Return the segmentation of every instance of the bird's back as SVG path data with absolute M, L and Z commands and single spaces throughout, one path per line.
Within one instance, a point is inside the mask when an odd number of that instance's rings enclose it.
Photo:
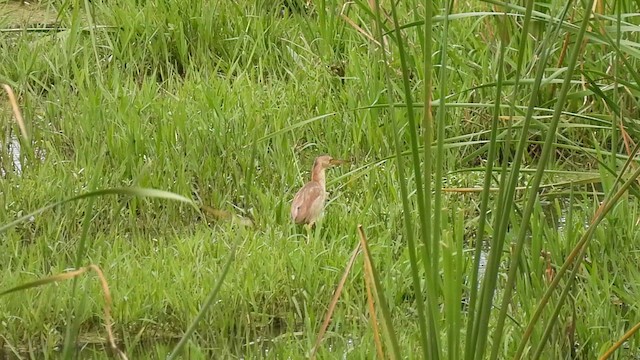
M 301 188 L 295 196 L 292 202 L 291 211 L 291 219 L 297 224 L 310 224 L 314 223 L 321 213 L 324 205 L 326 195 L 325 190 L 319 182 L 311 181 Z

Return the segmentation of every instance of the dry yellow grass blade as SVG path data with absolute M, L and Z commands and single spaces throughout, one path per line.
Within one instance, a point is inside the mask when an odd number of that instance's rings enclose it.
M 123 360 L 128 360 L 127 355 L 117 347 L 113 330 L 113 323 L 111 315 L 111 308 L 112 300 L 107 280 L 101 270 L 97 265 L 92 264 L 77 270 L 63 273 L 36 280 L 35 281 L 20 285 L 10 289 L 0 292 L 0 296 L 19 291 L 41 286 L 46 284 L 58 282 L 74 278 L 81 275 L 90 270 L 93 270 L 97 274 L 101 284 L 105 301 L 104 309 L 105 321 L 105 327 L 107 332 L 107 336 L 110 348 Z
M 24 121 L 14 93 L 11 87 L 6 84 L 1 84 L 7 93 L 14 115 L 17 124 L 24 139 L 28 141 L 29 139 Z
M 639 330 L 640 330 L 640 323 L 638 323 L 626 333 L 625 333 L 621 339 L 620 339 L 603 354 L 599 359 L 600 360 L 605 360 L 607 359 L 621 346 L 632 336 Z
M 337 303 L 341 294 L 343 288 L 347 278 L 353 266 L 356 257 L 360 249 L 360 243 L 358 243 L 355 248 L 347 265 L 344 273 L 336 289 L 333 297 L 331 301 L 323 322 L 320 329 L 315 342 L 314 346 L 311 350 L 309 358 L 312 360 L 316 359 L 316 353 L 330 322 Z
M 361 27 L 354 21 L 346 15 L 348 9 L 352 2 L 346 2 L 343 6 L 340 13 L 340 17 L 348 24 L 352 27 L 359 33 L 378 46 L 382 45 L 375 38 L 372 34 Z M 375 0 L 369 0 L 369 4 L 373 13 L 373 14 L 377 14 L 377 10 Z M 374 33 L 376 29 L 375 17 L 372 21 L 371 27 Z M 385 46 L 385 52 L 388 47 Z M 386 36 L 385 39 L 385 45 L 386 45 Z
M 380 46 L 380 44 L 373 36 L 363 29 L 358 25 L 350 18 L 344 14 L 340 14 L 341 18 L 357 31 L 369 40 L 374 43 L 378 46 Z
M 377 316 L 375 311 L 374 298 L 372 290 L 373 281 L 373 277 L 371 263 L 368 252 L 364 251 L 364 275 L 367 294 L 367 299 L 372 327 L 374 334 L 374 339 L 378 358 L 383 359 L 385 358 L 380 337 L 380 332 L 379 330 Z M 360 240 L 360 244 L 363 249 L 366 249 L 367 240 L 361 225 L 358 226 Z

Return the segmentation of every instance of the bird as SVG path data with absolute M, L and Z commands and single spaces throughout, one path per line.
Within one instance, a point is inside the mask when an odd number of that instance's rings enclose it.
M 291 219 L 296 224 L 303 224 L 309 227 L 313 226 L 321 214 L 324 208 L 326 197 L 326 191 L 325 170 L 336 165 L 341 165 L 349 161 L 335 159 L 328 155 L 317 156 L 314 162 L 311 175 L 311 180 L 307 183 L 298 191 L 293 199 L 291 206 Z

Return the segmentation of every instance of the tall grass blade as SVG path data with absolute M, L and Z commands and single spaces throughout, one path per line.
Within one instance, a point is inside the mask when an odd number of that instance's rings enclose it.
M 349 260 L 345 268 L 345 270 L 337 286 L 324 318 L 323 322 L 317 335 L 315 343 L 311 351 L 310 358 L 312 360 L 316 358 L 317 351 L 320 345 L 328 327 L 341 294 L 349 274 L 350 273 L 354 263 L 357 255 L 360 249 L 361 244 L 362 243 L 358 242 L 355 247 Z
M 516 281 L 519 262 L 518 260 L 521 255 L 529 228 L 530 218 L 538 201 L 538 192 L 546 166 L 553 149 L 554 140 L 561 114 L 562 109 L 565 105 L 565 101 L 571 85 L 571 81 L 577 62 L 578 57 L 581 53 L 582 40 L 589 20 L 592 1 L 589 2 L 581 25 L 581 29 L 576 37 L 573 50 L 570 56 L 564 82 L 557 97 L 554 114 L 549 127 L 542 150 L 542 154 L 538 163 L 538 169 L 535 174 L 530 187 L 529 194 L 522 217 L 522 222 L 514 250 L 511 257 L 505 291 L 503 295 L 501 308 L 498 316 L 491 358 L 496 360 L 499 354 L 500 344 L 502 339 L 504 323 L 511 299 L 511 295 Z M 571 2 L 568 1 L 559 19 L 563 21 L 569 9 Z M 533 91 L 537 93 L 540 89 L 534 86 Z
M 378 359 L 385 359 L 382 343 L 380 336 L 377 313 L 375 308 L 374 293 L 373 289 L 374 285 L 373 274 L 370 265 L 371 261 L 366 259 L 364 260 L 364 275 L 367 298 L 367 303 L 369 311 L 369 315 L 372 327 Z M 361 236 L 359 233 L 361 242 L 366 243 L 366 238 Z
M 434 2 L 430 0 L 425 0 L 423 4 L 425 11 L 424 30 L 423 59 L 424 85 L 423 90 L 424 94 L 423 107 L 423 142 L 424 160 L 423 167 L 424 179 L 425 217 L 430 221 L 432 214 L 431 203 L 432 205 L 432 192 L 433 166 L 432 147 L 434 135 L 434 123 L 432 107 L 433 93 L 433 63 L 432 59 L 433 45 L 433 12 Z M 429 262 L 429 251 L 434 251 L 429 249 L 430 238 L 423 238 L 423 246 L 426 250 L 422 252 L 423 257 L 422 261 L 427 265 Z M 396 28 L 396 33 L 400 33 L 400 29 Z M 423 346 L 428 342 L 424 341 Z M 449 14 L 445 14 L 447 18 Z
M 507 178 L 507 165 L 505 160 L 503 164 L 500 181 L 502 190 L 498 194 L 494 209 L 495 213 L 492 245 L 487 262 L 486 272 L 482 283 L 478 308 L 472 336 L 476 340 L 474 349 L 476 360 L 484 357 L 489 332 L 488 327 L 490 317 L 493 306 L 493 300 L 496 290 L 500 259 L 504 246 L 512 205 L 512 200 L 514 195 L 523 154 L 528 137 L 528 132 L 537 98 L 537 91 L 533 91 L 522 126 L 520 140 L 511 167 L 511 171 Z M 539 88 L 541 84 L 549 49 L 549 35 L 544 41 L 542 47 L 543 49 L 533 86 L 534 90 Z M 526 6 L 525 23 L 521 33 L 519 62 L 523 59 L 525 45 L 529 32 L 530 19 L 534 1 L 528 1 Z M 510 130 L 507 134 L 506 152 L 510 152 Z M 514 104 L 517 98 L 518 89 L 514 88 Z M 522 63 L 518 63 L 517 70 L 522 68 Z M 513 114 L 513 104 L 512 106 L 510 115 Z M 520 80 L 518 76 L 516 83 Z M 518 70 L 516 75 L 520 74 Z
M 195 331 L 199 323 L 204 317 L 206 313 L 213 304 L 214 300 L 215 300 L 233 261 L 235 256 L 236 244 L 234 244 L 230 250 L 230 252 L 219 276 L 213 288 L 206 299 L 200 310 L 187 329 L 177 344 L 173 349 L 167 359 L 168 360 L 174 360 L 181 354 L 186 344 Z
M 425 238 L 423 246 L 431 246 L 431 268 L 426 273 L 428 286 L 427 291 L 435 295 L 428 297 L 432 317 L 431 322 L 431 336 L 437 340 L 432 342 L 431 347 L 436 347 L 432 352 L 432 358 L 443 358 L 442 351 L 438 352 L 440 345 L 438 340 L 440 331 L 437 325 L 440 320 L 437 316 L 440 312 L 436 302 L 441 296 L 441 291 L 450 292 L 457 285 L 445 283 L 440 287 L 437 281 L 440 277 L 439 261 L 440 257 L 440 247 L 442 242 L 443 222 L 443 181 L 445 149 L 444 150 L 447 108 L 446 107 L 446 99 L 449 90 L 447 84 L 448 78 L 449 20 L 451 1 L 443 1 L 444 7 L 444 21 L 440 40 L 439 83 L 439 101 L 437 115 L 437 131 L 434 182 L 434 190 L 433 203 L 425 203 L 427 209 L 434 209 L 433 221 L 429 215 L 426 221 L 432 221 L 430 228 L 432 235 L 431 239 Z M 454 315 L 449 312 L 444 318 L 448 330 L 449 358 L 453 359 L 457 352 L 458 347 L 456 329 L 460 327 Z M 450 254 L 448 263 L 454 262 L 453 258 L 461 258 L 462 252 Z M 424 146 L 430 146 L 432 143 L 425 143 Z M 423 222 L 422 226 L 430 226 Z M 452 251 L 449 247 L 446 252 Z
M 418 314 L 418 322 L 423 353 L 425 359 L 430 357 L 429 350 L 434 351 L 437 347 L 430 347 L 429 344 L 436 341 L 427 331 L 427 321 L 425 316 L 424 301 L 419 270 L 413 220 L 409 200 L 409 193 L 406 179 L 400 138 L 395 111 L 392 104 L 389 108 L 391 129 L 397 162 L 397 175 L 401 194 L 405 233 L 406 233 L 411 266 L 411 276 L 416 299 L 416 306 Z M 412 148 L 412 157 L 414 164 L 414 170 L 419 169 L 419 159 L 417 159 L 417 143 L 413 120 L 413 111 L 410 97 L 405 99 L 408 109 L 410 120 L 410 129 Z M 388 104 L 394 103 L 392 77 L 387 54 L 383 47 L 380 53 L 385 64 L 385 71 L 386 75 Z M 376 26 L 378 30 L 379 43 L 385 44 L 382 32 L 382 24 L 380 4 L 376 0 Z M 426 224 L 427 222 L 422 191 L 418 190 L 418 200 L 421 223 Z M 424 239 L 428 239 L 428 227 L 422 226 L 422 235 Z M 396 31 L 396 42 L 401 42 L 401 33 Z M 430 269 L 429 263 L 424 263 L 425 269 Z M 393 349 L 395 355 L 399 354 L 399 349 Z M 406 63 L 403 62 L 403 69 L 406 69 Z M 418 189 L 422 189 L 422 183 L 419 184 Z M 404 70 L 404 77 L 408 76 Z M 427 296 L 431 293 L 427 290 Z M 418 177 L 421 177 L 418 170 Z
M 432 259 L 438 259 L 441 236 L 442 198 L 443 177 L 444 165 L 444 157 L 445 153 L 444 149 L 446 120 L 446 97 L 448 92 L 447 79 L 447 57 L 449 34 L 448 35 L 449 23 L 449 14 L 451 1 L 444 1 L 445 9 L 442 33 L 440 41 L 439 83 L 439 99 L 437 115 L 437 130 L 436 159 L 434 179 L 434 196 L 433 209 L 435 210 L 433 216 L 431 247 L 432 247 L 431 254 Z M 435 277 L 438 272 L 438 261 L 432 261 L 431 276 Z M 432 203 L 427 203 L 426 207 L 431 208 Z M 425 146 L 429 146 L 432 143 L 426 143 Z
M 504 74 L 504 54 L 507 43 L 505 36 L 501 36 L 497 67 L 498 71 L 496 83 L 496 91 L 494 112 L 492 120 L 488 154 L 481 197 L 479 223 L 476 238 L 474 257 L 474 263 L 472 269 L 471 281 L 469 284 L 470 289 L 466 339 L 465 340 L 465 358 L 469 360 L 473 358 L 476 354 L 476 348 L 478 341 L 478 334 L 476 324 L 476 308 L 478 301 L 478 292 L 479 272 L 481 256 L 485 239 L 484 233 L 487 219 L 486 218 L 491 190 L 491 184 L 493 176 L 493 165 L 497 156 L 498 142 L 499 117 L 502 94 L 502 85 Z M 521 67 L 518 66 L 516 72 L 516 83 L 519 78 L 518 71 Z M 486 308 L 481 311 L 487 312 L 491 310 Z M 507 29 L 500 29 L 501 32 Z
M 381 310 L 383 319 L 382 324 L 386 334 L 391 349 L 390 356 L 391 359 L 402 359 L 401 353 L 396 334 L 393 325 L 391 315 L 381 282 L 379 274 L 374 265 L 370 252 L 365 232 L 364 231 L 362 225 L 358 225 L 358 230 L 365 261 L 367 262 L 367 266 L 370 268 L 374 287 L 374 292 Z
M 72 282 L 71 297 L 72 301 L 69 301 L 67 312 L 68 312 L 63 351 L 63 359 L 70 359 L 75 349 L 75 340 L 76 334 L 80 325 L 80 321 L 78 316 L 73 316 L 77 306 L 75 302 L 77 291 L 77 278 L 74 278 Z M 83 219 L 81 236 L 77 246 L 76 254 L 74 264 L 74 268 L 78 269 L 81 265 L 86 255 L 87 241 L 89 230 L 94 212 L 95 195 L 88 199 L 86 206 L 85 215 Z M 93 176 L 91 187 L 94 189 L 98 181 L 98 176 Z M 83 307 L 86 294 L 82 293 L 79 307 Z M 102 169 L 102 161 L 99 161 L 97 168 Z

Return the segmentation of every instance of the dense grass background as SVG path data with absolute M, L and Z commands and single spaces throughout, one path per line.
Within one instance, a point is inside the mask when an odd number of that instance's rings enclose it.
M 130 358 L 157 358 L 166 355 L 184 332 L 217 279 L 233 244 L 238 244 L 236 257 L 215 303 L 197 328 L 188 349 L 190 358 L 235 357 L 299 358 L 309 352 L 337 282 L 357 240 L 356 224 L 364 224 L 404 356 L 419 353 L 421 344 L 397 171 L 398 162 L 410 165 L 410 157 L 397 158 L 390 123 L 396 118 L 403 152 L 411 148 L 408 128 L 402 75 L 406 75 L 420 113 L 424 96 L 423 5 L 409 1 L 399 5 L 410 72 L 403 73 L 396 40 L 391 35 L 387 64 L 378 46 L 339 16 L 344 4 L 332 1 L 287 6 L 269 1 L 208 2 L 176 1 L 43 2 L 20 6 L 14 2 L 0 2 L 0 25 L 6 29 L 43 26 L 55 13 L 57 31 L 7 31 L 0 33 L 0 80 L 17 91 L 32 140 L 19 140 L 8 102 L 1 101 L 0 218 L 3 224 L 40 207 L 94 189 L 135 186 L 167 190 L 255 220 L 256 228 L 244 228 L 225 221 L 206 221 L 188 205 L 147 198 L 115 196 L 94 199 L 85 264 L 99 264 L 110 282 L 116 334 Z M 530 228 L 502 341 L 502 358 L 513 354 L 538 300 L 549 285 L 544 274 L 562 265 L 606 193 L 617 188 L 614 179 L 627 158 L 624 133 L 637 140 L 637 73 L 637 21 L 635 4 L 606 3 L 590 26 L 564 110 L 544 181 L 545 187 L 530 219 Z M 434 75 L 440 71 L 442 39 L 447 38 L 447 111 L 442 118 L 444 187 L 481 187 L 496 94 L 500 33 L 505 31 L 503 116 L 508 115 L 519 44 L 525 43 L 524 65 L 516 98 L 511 141 L 519 138 L 544 37 L 550 52 L 527 141 L 518 185 L 527 186 L 537 166 L 563 75 L 565 33 L 574 34 L 584 12 L 580 2 L 571 8 L 558 37 L 550 32 L 565 3 L 537 3 L 530 36 L 520 36 L 523 9 L 513 5 L 507 20 L 481 12 L 505 11 L 486 2 L 453 2 L 447 37 L 443 37 L 443 3 L 434 7 Z M 640 320 L 637 300 L 640 296 L 638 206 L 632 195 L 619 202 L 596 232 L 542 358 L 595 358 Z M 0 298 L 0 357 L 55 357 L 64 337 L 69 303 L 80 326 L 74 333 L 85 357 L 105 357 L 101 290 L 92 277 L 82 277 L 75 296 L 66 282 Z M 0 290 L 73 268 L 87 202 L 75 202 L 53 209 L 0 234 Z M 446 265 L 459 260 L 460 298 L 441 307 L 465 309 L 475 245 L 479 223 L 480 193 L 445 192 L 441 212 L 442 246 L 465 251 L 443 252 L 433 261 L 444 269 L 439 286 L 448 289 Z M 319 355 L 323 357 L 371 358 L 375 352 L 360 262 L 350 276 Z M 333 169 L 328 174 L 330 198 L 324 219 L 310 237 L 288 221 L 289 201 L 306 179 L 315 156 L 325 153 L 352 160 L 352 166 Z M 355 2 L 344 13 L 375 39 L 374 20 L 366 3 Z M 527 194 L 517 191 L 506 242 L 515 243 Z M 622 359 L 640 356 L 638 340 L 632 337 L 615 356 Z M 505 144 L 494 165 L 512 164 L 513 149 Z M 21 141 L 20 170 L 13 163 L 9 144 Z M 500 264 L 499 289 L 506 281 L 508 245 Z M 411 206 L 416 207 L 414 177 L 407 172 Z M 17 21 L 17 14 L 38 10 L 42 17 Z M 434 99 L 439 99 L 440 79 L 434 76 Z M 505 139 L 507 118 L 500 118 L 500 135 Z M 533 332 L 532 344 L 541 339 L 543 326 Z M 445 348 L 444 355 L 456 359 L 455 353 Z M 542 317 L 551 318 L 551 308 Z

